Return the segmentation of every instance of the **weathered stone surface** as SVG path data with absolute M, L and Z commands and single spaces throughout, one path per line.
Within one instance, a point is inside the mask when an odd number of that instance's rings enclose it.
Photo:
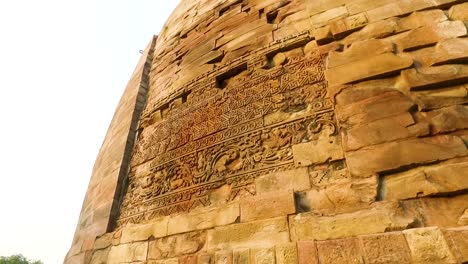
M 419 108 L 422 110 L 428 110 L 441 108 L 450 106 L 455 105 L 459 105 L 468 103 L 468 90 L 466 85 L 457 85 L 457 86 L 439 89 L 432 89 L 430 90 L 413 92 L 414 96 Z
M 215 259 L 214 263 L 217 264 L 233 264 L 233 255 L 232 251 L 217 251 L 215 254 Z
M 279 264 L 296 264 L 298 263 L 298 259 L 296 243 L 287 243 L 285 244 L 281 244 L 276 246 L 276 263 Z
M 335 263 L 359 263 L 363 264 L 364 262 L 360 254 L 359 243 L 356 238 L 348 238 L 346 239 L 333 240 L 325 241 L 321 241 L 317 242 L 317 249 L 318 253 L 319 263 L 324 263 L 328 264 Z
M 468 208 L 467 208 L 459 219 L 458 222 L 459 225 L 468 225 Z
M 304 213 L 289 217 L 291 233 L 291 238 L 293 241 L 306 240 L 323 240 L 347 237 L 366 234 L 382 233 L 391 230 L 404 229 L 414 221 L 414 218 L 410 217 L 399 216 L 398 209 L 390 204 L 386 205 L 381 205 L 380 207 L 366 210 L 358 211 L 352 213 L 342 214 L 334 216 L 324 217 L 317 216 L 312 213 Z
M 456 259 L 451 252 L 444 238 L 443 234 L 439 228 L 433 227 L 426 228 L 422 228 L 405 230 L 403 232 L 405 236 L 409 246 L 411 253 L 412 259 L 412 263 L 457 263 Z
M 325 71 L 326 78 L 330 86 L 332 86 L 349 83 L 370 78 L 392 73 L 410 67 L 413 63 L 412 59 L 397 56 L 392 53 L 386 53 L 374 56 L 333 68 Z
M 350 129 L 345 131 L 345 150 L 355 150 L 367 146 L 413 137 L 418 137 L 428 135 L 430 132 L 428 123 L 416 123 L 416 122 L 411 114 L 407 112 L 402 114 L 378 120 Z
M 239 204 L 235 203 L 221 207 L 208 209 L 193 212 L 188 214 L 182 214 L 170 217 L 168 221 L 168 228 L 167 233 L 169 235 L 193 231 L 196 230 L 212 228 L 212 227 L 225 225 L 233 223 L 238 219 L 240 212 L 239 208 Z
M 322 137 L 318 140 L 313 142 L 303 143 L 295 145 L 294 144 L 292 148 L 294 157 L 294 161 L 297 166 L 307 166 L 315 164 L 320 164 L 324 163 L 328 161 L 332 161 L 339 160 L 344 158 L 343 151 L 340 143 L 340 138 L 336 136 L 331 136 L 329 137 Z
M 253 248 L 259 245 L 266 246 L 272 246 L 281 243 L 289 242 L 289 236 L 288 223 L 286 217 L 275 218 L 246 223 L 236 224 L 223 227 L 217 227 L 208 231 L 208 249 L 218 249 L 249 248 Z
M 213 264 L 215 259 L 213 255 L 209 253 L 202 253 L 198 255 L 197 260 L 197 264 Z
M 173 259 L 157 260 L 150 260 L 146 262 L 142 262 L 142 264 L 144 263 L 151 264 L 180 264 L 179 259 L 175 258 L 171 258 Z M 191 262 L 190 264 L 192 264 Z
M 418 28 L 406 33 L 401 37 L 396 39 L 395 42 L 397 45 L 399 50 L 403 51 L 412 50 L 434 44 L 442 40 L 466 35 L 467 31 L 465 26 L 462 22 L 458 21 L 455 22 L 451 21 L 445 21 L 433 26 L 429 26 Z
M 339 7 L 333 8 L 321 13 L 314 15 L 311 16 L 310 21 L 313 26 L 318 27 L 324 26 L 328 24 L 328 23 L 332 21 L 348 15 L 348 12 L 346 7 L 345 6 L 341 6 Z
M 383 199 L 394 200 L 406 199 L 410 198 L 427 196 L 437 194 L 449 193 L 468 189 L 468 179 L 465 174 L 468 170 L 468 159 L 463 162 L 450 164 L 452 163 L 420 167 L 404 172 L 384 177 L 382 184 L 383 189 L 381 194 Z
M 313 189 L 299 194 L 298 202 L 297 202 L 303 211 L 311 211 L 320 214 L 331 214 L 349 212 L 369 207 L 375 200 L 377 196 L 377 189 L 378 181 L 377 177 L 367 177 L 369 178 L 346 179 L 342 180 L 322 189 Z
M 288 190 L 298 191 L 305 190 L 310 188 L 310 182 L 309 178 L 308 169 L 304 167 L 296 169 L 268 174 L 259 177 L 255 180 L 256 190 L 259 193 L 266 193 L 275 191 Z
M 429 89 L 435 87 L 439 88 L 443 85 L 449 85 L 453 83 L 458 83 L 462 82 L 468 78 L 468 66 L 464 65 L 458 65 L 446 65 L 426 68 L 414 69 L 410 69 L 402 71 L 402 76 L 408 87 L 412 90 Z
M 93 253 L 90 263 L 93 264 L 106 264 L 107 262 L 108 256 L 110 249 L 111 248 L 106 248 L 108 249 L 99 250 L 95 250 Z
M 418 164 L 444 160 L 455 157 L 460 157 L 468 155 L 468 151 L 464 143 L 459 137 L 447 135 L 442 135 L 426 138 L 410 139 L 397 142 L 386 143 L 369 147 L 361 150 L 346 153 L 348 167 L 352 175 L 359 176 L 364 176 L 379 172 L 387 171 L 411 164 Z
M 315 243 L 315 241 L 311 240 L 313 241 L 297 241 L 298 259 L 298 264 L 318 264 L 318 260 L 317 251 Z
M 336 109 L 338 118 L 341 124 L 345 124 L 348 126 L 354 126 L 360 124 L 366 124 L 381 119 L 409 112 L 414 107 L 414 102 L 400 92 L 393 91 L 380 94 L 354 103 L 343 105 L 338 105 Z
M 274 264 L 276 263 L 275 256 L 275 248 L 273 247 L 269 247 L 267 248 L 257 248 L 251 249 L 250 254 L 250 263 L 253 264 L 263 264 L 270 263 Z
M 150 237 L 157 238 L 163 237 L 167 235 L 168 227 L 168 223 L 169 217 L 162 217 L 157 219 L 153 220 L 151 224 L 137 225 L 132 225 L 125 227 L 122 231 L 121 243 L 127 243 L 131 242 L 148 240 Z
M 434 134 L 468 128 L 468 106 L 458 105 L 432 111 L 425 113 L 425 117 L 428 119 L 431 126 L 431 132 Z
M 147 257 L 148 249 L 148 242 L 137 242 L 135 243 L 123 244 L 116 246 L 111 247 L 108 256 L 107 263 L 119 263 L 128 262 L 145 261 Z
M 255 196 L 249 199 L 241 200 L 240 205 L 240 218 L 241 222 L 247 222 L 257 220 L 277 217 L 295 213 L 296 209 L 295 208 L 294 193 L 291 191 L 278 192 L 264 193 L 264 194 Z
M 464 23 L 468 22 L 468 3 L 462 3 L 464 4 L 455 5 L 450 8 L 448 14 L 450 19 L 453 20 L 460 20 L 466 22 Z
M 349 48 L 342 52 L 333 51 L 329 53 L 327 68 L 332 68 L 343 65 L 353 62 L 358 61 L 366 57 L 379 55 L 384 53 L 393 52 L 393 46 L 390 42 L 382 40 L 375 39 L 367 40 L 356 42 Z
M 233 250 L 233 264 L 250 264 L 250 251 L 247 247 L 247 249 L 238 248 L 240 249 L 237 249 Z
M 412 199 L 400 201 L 401 206 L 405 208 L 406 215 L 419 215 L 424 217 L 419 219 L 421 226 L 431 226 L 446 227 L 446 228 L 459 226 L 458 222 L 464 211 L 467 207 L 466 202 L 468 198 L 468 194 L 462 194 L 446 197 L 429 197 L 416 199 Z
M 194 232 L 160 238 L 149 242 L 148 259 L 155 260 L 163 259 L 168 258 L 172 258 L 184 255 L 193 254 L 199 251 L 204 247 L 206 240 L 206 231 L 197 231 L 199 232 Z
M 405 237 L 401 232 L 392 232 L 383 234 L 360 236 L 359 239 L 362 246 L 362 250 L 365 263 L 373 264 L 388 263 L 396 263 L 407 264 L 411 263 L 411 258 L 409 249 L 406 242 Z
M 468 261 L 468 229 L 465 225 L 465 227 L 455 228 L 448 229 L 443 232 L 447 243 L 451 251 L 460 263 L 464 263 Z
M 468 60 L 468 39 L 464 38 L 454 38 L 441 41 L 435 46 L 417 50 L 413 52 L 408 53 L 416 62 L 426 67 L 431 66 L 452 63 L 462 62 Z

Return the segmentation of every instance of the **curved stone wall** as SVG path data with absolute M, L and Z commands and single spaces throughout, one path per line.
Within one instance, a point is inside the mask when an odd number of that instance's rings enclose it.
M 462 263 L 468 261 L 468 219 L 468 106 L 468 74 L 467 3 L 453 0 L 388 1 L 348 0 L 228 0 L 184 0 L 172 14 L 150 52 L 151 64 L 146 65 L 148 88 L 140 91 L 145 110 L 124 111 L 140 121 L 127 135 L 125 158 L 116 162 L 122 176 L 112 178 L 112 198 L 100 199 L 98 205 L 110 204 L 103 219 L 96 209 L 89 210 L 107 229 L 97 231 L 81 221 L 66 263 L 426 263 Z M 99 182 L 107 176 L 93 176 L 94 181 Z

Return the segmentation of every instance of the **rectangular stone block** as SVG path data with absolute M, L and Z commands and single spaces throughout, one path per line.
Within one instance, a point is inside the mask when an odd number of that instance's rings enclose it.
M 396 204 L 379 204 L 378 208 L 374 208 L 360 211 L 332 216 L 318 216 L 312 213 L 306 213 L 290 216 L 289 221 L 292 241 L 309 240 L 324 240 L 348 237 L 365 234 L 383 233 L 392 228 L 401 229 L 405 228 L 414 221 L 414 217 L 408 217 L 400 216 Z
M 208 231 L 208 241 L 207 246 L 208 250 L 218 250 L 240 248 L 254 248 L 261 245 L 266 247 L 276 245 L 276 244 L 289 242 L 289 232 L 287 218 L 284 217 L 245 223 L 235 224 L 222 227 L 217 227 Z
M 233 255 L 232 251 L 224 250 L 226 251 L 217 251 L 215 254 L 215 264 L 233 264 Z
M 254 248 L 249 251 L 251 251 L 250 256 L 251 258 L 250 263 L 253 264 L 266 264 L 266 263 L 270 264 L 274 264 L 276 263 L 275 256 L 275 251 L 274 247 L 271 247 L 267 248 Z
M 148 249 L 148 242 L 137 242 L 135 243 L 123 244 L 116 246 L 114 246 L 110 249 L 107 261 L 107 263 L 112 264 L 116 264 L 120 263 L 129 262 L 146 261 Z
M 319 263 L 329 264 L 336 263 L 364 263 L 364 262 L 360 253 L 359 243 L 357 238 L 346 238 L 348 239 L 331 240 L 325 241 L 321 241 L 317 242 L 317 248 Z
M 279 192 L 275 192 L 265 193 L 264 194 L 255 196 L 249 199 L 245 199 L 240 202 L 241 222 L 245 222 L 275 217 L 284 216 L 295 213 L 295 206 L 294 195 L 293 191 L 283 191 Z
M 272 173 L 261 176 L 255 179 L 256 188 L 257 194 L 266 193 L 274 191 L 288 190 L 297 191 L 305 190 L 310 188 L 310 183 L 308 171 L 308 168 L 304 167 L 292 170 L 277 172 Z
M 468 167 L 468 159 L 463 162 L 457 163 L 440 164 L 429 166 L 420 167 L 401 173 L 385 176 L 382 183 L 382 198 L 388 200 L 400 200 L 419 197 L 455 192 L 468 189 L 468 181 L 467 177 Z
M 426 228 L 420 228 L 405 230 L 403 232 L 405 236 L 411 252 L 412 263 L 458 263 L 449 248 L 443 234 L 439 228 L 435 227 L 428 227 Z
M 155 260 L 178 257 L 185 255 L 194 254 L 202 250 L 206 242 L 207 235 L 205 231 L 196 231 L 187 233 L 170 236 L 153 240 L 149 242 L 148 259 Z
M 341 138 L 338 136 L 332 136 L 328 137 L 321 137 L 317 140 L 310 142 L 297 144 L 292 146 L 293 153 L 295 165 L 298 167 L 303 166 L 307 166 L 317 164 L 322 164 L 326 162 L 340 160 L 344 158 L 343 150 L 341 144 Z
M 250 250 L 247 248 L 239 248 L 233 250 L 233 264 L 250 264 Z
M 239 204 L 234 203 L 225 206 L 213 208 L 203 209 L 186 214 L 182 214 L 170 216 L 168 222 L 168 235 L 176 234 L 181 233 L 210 228 L 218 226 L 227 225 L 233 223 L 238 219 L 240 215 Z
M 406 112 L 398 115 L 378 120 L 352 128 L 346 130 L 345 139 L 345 150 L 355 150 L 364 147 L 406 138 L 424 136 L 430 134 L 429 123 L 423 122 L 417 124 L 413 117 L 410 113 Z
M 468 129 L 468 106 L 456 105 L 424 113 L 424 115 L 428 120 L 431 125 L 431 134 L 437 134 L 445 132 L 449 132 L 457 130 Z
M 453 228 L 447 229 L 443 231 L 444 235 L 449 246 L 451 251 L 460 263 L 464 263 L 468 262 L 468 226 L 463 226 L 465 227 Z
M 312 241 L 298 241 L 297 243 L 298 257 L 298 264 L 318 264 L 318 259 L 316 245 L 315 241 L 311 240 Z
M 330 86 L 334 86 L 353 82 L 383 75 L 395 72 L 410 67 L 413 63 L 412 59 L 397 56 L 392 53 L 385 53 L 380 55 L 364 58 L 358 61 L 339 66 L 325 71 L 325 76 Z
M 399 168 L 411 164 L 420 164 L 445 160 L 456 157 L 460 157 L 468 155 L 468 151 L 463 141 L 457 136 L 446 135 L 434 136 L 435 137 L 411 139 L 371 146 L 361 150 L 346 153 L 346 157 L 349 171 L 352 175 L 360 177 Z
M 279 264 L 298 264 L 298 256 L 296 243 L 292 242 L 292 243 L 281 244 L 276 246 L 276 263 Z
M 435 88 L 439 88 L 444 85 L 458 84 L 459 83 L 468 80 L 468 65 L 455 64 L 453 65 L 445 65 L 425 68 L 413 69 L 408 69 L 401 72 L 401 75 L 407 87 L 411 90 L 419 90 Z
M 362 250 L 364 258 L 365 263 L 373 264 L 388 263 L 411 264 L 410 252 L 406 242 L 405 237 L 401 232 L 392 232 L 390 233 L 378 234 L 362 236 L 359 237 L 362 246 Z
M 328 61 L 327 67 L 332 68 L 350 63 L 364 59 L 370 56 L 374 56 L 379 55 L 384 53 L 393 52 L 394 49 L 392 43 L 388 41 L 377 39 L 371 39 L 353 43 L 353 45 L 349 48 L 344 51 L 334 51 L 330 52 L 328 58 L 327 63 Z
M 122 229 L 121 243 L 125 243 L 148 240 L 151 237 L 158 238 L 163 237 L 167 235 L 168 217 L 162 217 L 151 221 L 153 222 L 149 224 L 135 225 L 131 225 L 127 226 Z

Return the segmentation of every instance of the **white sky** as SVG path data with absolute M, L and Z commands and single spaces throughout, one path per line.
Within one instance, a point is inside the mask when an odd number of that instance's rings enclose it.
M 31 259 L 40 259 L 46 264 L 61 263 L 70 246 L 94 162 L 118 101 L 140 57 L 139 50 L 144 49 L 154 34 L 158 33 L 169 15 L 179 1 L 173 0 L 0 0 L 0 257 L 20 253 Z

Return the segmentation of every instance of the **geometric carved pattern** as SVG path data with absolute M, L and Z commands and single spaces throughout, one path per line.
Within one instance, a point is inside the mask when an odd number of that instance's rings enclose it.
M 327 96 L 326 83 L 324 79 L 324 57 L 318 54 L 302 56 L 291 56 L 285 64 L 269 68 L 266 53 L 286 47 L 287 39 L 257 51 L 213 72 L 208 74 L 188 85 L 186 89 L 190 94 L 184 103 L 176 108 L 167 110 L 162 120 L 146 127 L 140 133 L 131 164 L 132 168 L 129 174 L 126 193 L 122 201 L 117 226 L 121 227 L 129 223 L 140 223 L 148 221 L 158 216 L 187 211 L 198 206 L 206 206 L 210 204 L 209 195 L 211 191 L 229 183 L 231 190 L 230 200 L 235 199 L 241 193 L 255 195 L 254 178 L 270 172 L 294 168 L 292 145 L 317 140 L 321 133 L 337 134 L 332 102 Z M 225 85 L 221 87 L 216 77 L 220 76 L 240 65 L 248 65 L 227 78 L 221 80 Z M 158 105 L 148 105 L 146 111 L 146 117 L 152 111 L 158 110 Z M 276 117 L 286 113 L 287 118 Z M 295 41 L 303 40 L 296 36 Z M 170 101 L 170 97 L 162 100 Z

